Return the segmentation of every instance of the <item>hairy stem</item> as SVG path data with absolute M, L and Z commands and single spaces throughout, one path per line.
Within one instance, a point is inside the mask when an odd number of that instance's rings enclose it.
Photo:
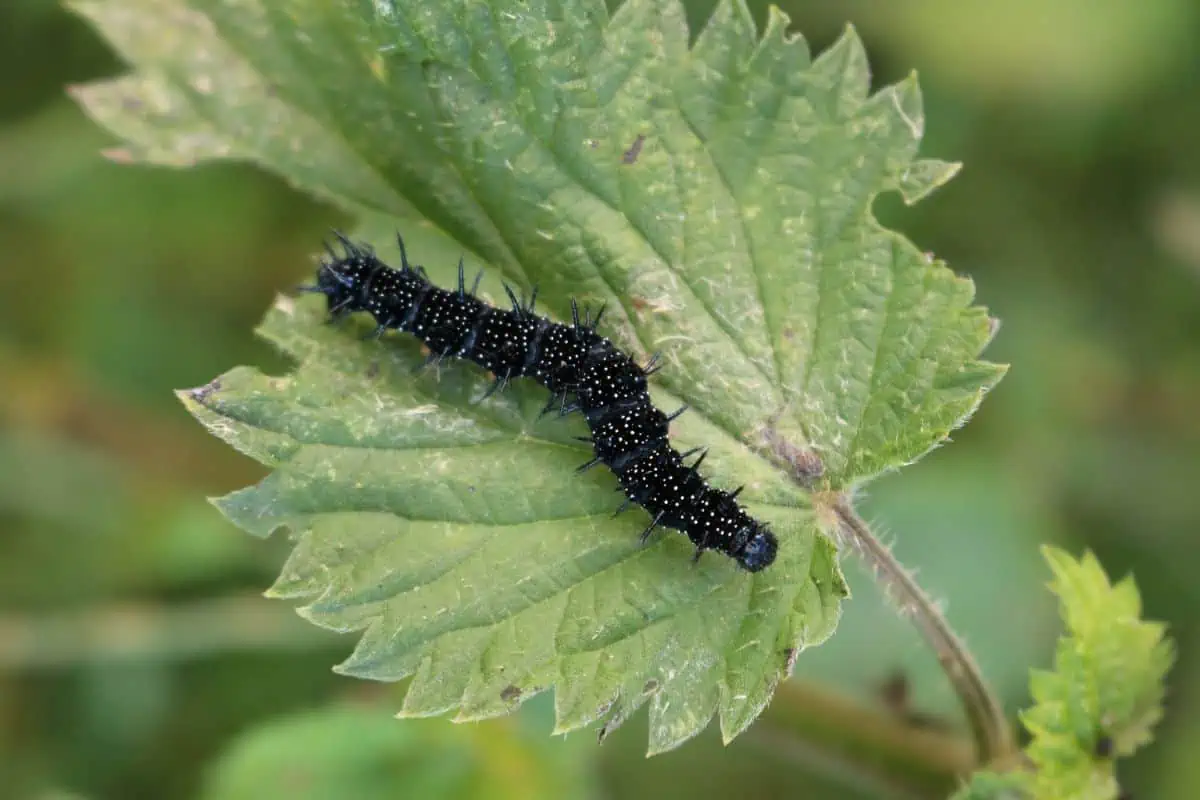
M 902 611 L 912 618 L 919 632 L 936 654 L 962 705 L 975 741 L 978 761 L 981 765 L 996 765 L 1009 762 L 1016 754 L 1011 730 L 999 701 L 987 685 L 977 664 L 965 644 L 954 632 L 941 611 L 888 549 L 874 535 L 844 493 L 817 488 L 825 468 L 812 448 L 795 444 L 775 428 L 780 412 L 772 416 L 762 430 L 762 441 L 770 458 L 789 472 L 795 482 L 812 494 L 814 505 L 819 514 L 833 516 L 829 524 L 837 538 L 855 550 L 871 568 L 887 593 Z
M 844 495 L 837 494 L 829 506 L 835 517 L 842 539 L 854 548 L 869 565 L 897 606 L 911 617 L 919 632 L 934 651 L 960 700 L 972 732 L 980 764 L 991 764 L 1011 757 L 1014 747 L 1011 730 L 999 701 L 985 681 L 979 667 L 964 643 L 954 632 L 941 611 L 888 549 L 875 537 Z

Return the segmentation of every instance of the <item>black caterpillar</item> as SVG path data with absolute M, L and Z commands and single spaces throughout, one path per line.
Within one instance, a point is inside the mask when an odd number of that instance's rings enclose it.
M 322 260 L 315 285 L 300 288 L 325 295 L 331 321 L 362 310 L 371 314 L 377 323 L 376 337 L 393 328 L 416 335 L 430 351 L 428 363 L 448 357 L 465 357 L 496 376 L 485 397 L 521 375 L 532 378 L 552 392 L 543 414 L 558 406 L 561 414 L 582 410 L 591 434 L 594 456 L 579 472 L 602 462 L 614 472 L 627 498 L 617 513 L 637 503 L 653 517 L 641 537 L 643 543 L 657 525 L 683 531 L 696 547 L 695 560 L 708 548 L 724 553 L 753 573 L 773 563 L 779 542 L 766 525 L 751 518 L 735 501 L 742 488 L 727 492 L 709 487 L 697 471 L 704 453 L 689 467 L 683 460 L 700 449 L 679 453 L 668 443 L 668 425 L 685 407 L 668 416 L 653 406 L 647 391 L 647 377 L 658 369 L 657 356 L 644 368 L 596 332 L 604 308 L 592 319 L 589 312 L 581 322 L 578 306 L 572 301 L 573 325 L 561 325 L 534 313 L 536 288 L 527 303 L 505 285 L 513 309 L 497 309 L 474 297 L 480 277 L 468 291 L 460 259 L 457 290 L 447 291 L 432 285 L 422 267 L 409 265 L 402 238 L 398 237 L 402 267 L 398 270 L 388 267 L 369 246 L 356 244 L 337 232 L 345 254 L 339 255 L 326 243 L 329 258 Z

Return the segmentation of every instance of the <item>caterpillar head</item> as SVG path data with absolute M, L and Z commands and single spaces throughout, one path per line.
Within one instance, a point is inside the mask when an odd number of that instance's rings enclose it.
M 742 567 L 751 572 L 757 572 L 769 566 L 775 559 L 778 548 L 778 540 L 764 523 L 754 522 L 751 527 L 750 535 L 737 560 Z
M 328 257 L 321 260 L 314 285 L 299 286 L 300 291 L 318 293 L 325 296 L 330 313 L 336 318 L 347 313 L 365 309 L 364 294 L 374 276 L 384 265 L 375 257 L 373 252 L 368 246 L 355 244 L 344 235 L 335 230 L 334 235 L 344 248 L 344 254 L 338 254 L 329 241 L 324 244 Z
M 353 265 L 343 262 L 322 262 L 316 276 L 316 284 L 306 289 L 322 294 L 326 297 L 330 310 L 344 307 L 354 300 L 359 284 L 354 270 L 346 268 Z

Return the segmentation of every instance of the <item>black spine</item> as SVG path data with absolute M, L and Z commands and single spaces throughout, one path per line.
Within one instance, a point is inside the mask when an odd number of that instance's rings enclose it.
M 668 425 L 683 409 L 668 416 L 651 403 L 645 378 L 660 367 L 656 356 L 645 369 L 596 332 L 602 312 L 581 319 L 573 302 L 573 324 L 562 325 L 533 313 L 534 296 L 527 304 L 506 286 L 512 309 L 490 307 L 465 290 L 461 261 L 457 288 L 448 292 L 431 285 L 420 266 L 409 266 L 401 239 L 402 268 L 390 269 L 369 247 L 357 245 L 338 234 L 345 253 L 339 256 L 326 246 L 331 258 L 322 262 L 315 286 L 305 288 L 325 294 L 332 318 L 355 312 L 370 312 L 380 330 L 394 328 L 414 334 L 431 349 L 431 358 L 454 356 L 467 359 L 495 374 L 494 392 L 514 377 L 531 377 L 553 393 L 547 409 L 581 410 L 590 429 L 595 457 L 580 469 L 602 462 L 613 471 L 629 501 L 644 507 L 652 518 L 642 537 L 647 537 L 657 525 L 682 531 L 696 547 L 696 557 L 709 548 L 733 557 L 744 568 L 754 573 L 770 565 L 777 554 L 777 540 L 764 523 L 754 520 L 736 503 L 736 494 L 709 487 L 696 469 L 704 455 L 690 466 L 668 441 Z

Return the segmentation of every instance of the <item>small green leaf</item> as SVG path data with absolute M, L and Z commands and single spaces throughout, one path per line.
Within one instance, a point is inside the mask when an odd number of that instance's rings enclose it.
M 1033 737 L 1027 750 L 1036 770 L 1034 796 L 1039 799 L 1108 800 L 1117 796 L 1118 788 L 1113 769 L 1113 758 L 1129 755 L 1150 739 L 1152 727 L 1161 716 L 1166 674 L 1174 659 L 1174 649 L 1161 623 L 1142 621 L 1140 596 L 1131 577 L 1112 586 L 1096 558 L 1087 552 L 1080 561 L 1055 548 L 1042 548 L 1055 576 L 1050 588 L 1059 596 L 1067 632 L 1058 644 L 1054 671 L 1034 673 L 1031 683 L 1035 705 L 1022 714 L 1022 721 Z
M 498 299 L 497 274 L 538 294 L 549 315 L 568 319 L 571 297 L 611 308 L 606 332 L 640 358 L 661 350 L 665 364 L 651 395 L 663 408 L 692 407 L 671 429 L 681 445 L 710 445 L 705 474 L 719 486 L 745 485 L 749 511 L 772 523 L 783 544 L 776 564 L 753 577 L 716 555 L 690 568 L 684 537 L 667 533 L 641 549 L 637 512 L 612 520 L 615 480 L 599 471 L 571 474 L 588 453 L 574 439 L 581 422 L 535 419 L 544 394 L 529 385 L 478 403 L 485 377 L 463 363 L 415 376 L 419 345 L 400 336 L 369 344 L 322 324 L 319 302 L 280 300 L 259 331 L 299 364 L 284 378 L 241 367 L 181 398 L 210 431 L 275 470 L 264 482 L 217 501 L 229 518 L 258 536 L 287 525 L 298 542 L 272 593 L 306 600 L 304 616 L 331 629 L 364 631 L 342 672 L 389 681 L 413 675 L 403 711 L 410 716 L 454 712 L 465 720 L 501 714 L 553 685 L 559 731 L 603 720 L 608 731 L 649 701 L 652 752 L 677 746 L 718 714 L 727 741 L 755 719 L 801 649 L 823 641 L 836 625 L 845 588 L 831 543 L 818 531 L 808 495 L 763 452 L 765 429 L 820 458 L 825 490 L 841 491 L 920 457 L 969 416 L 1004 369 L 978 359 L 992 328 L 969 283 L 875 221 L 870 204 L 884 190 L 916 200 L 950 177 L 952 165 L 915 159 L 924 125 L 915 77 L 870 95 L 866 53 L 852 29 L 816 61 L 775 10 L 760 38 L 743 1 L 722 0 L 692 48 L 677 0 L 629 0 L 610 17 L 601 0 L 449 2 L 75 0 L 73 7 L 101 27 L 135 72 L 77 90 L 87 111 L 126 141 L 127 157 L 171 165 L 218 157 L 251 160 L 363 217 L 362 236 L 383 251 L 397 226 L 436 282 L 449 283 L 459 254 L 491 265 L 484 295 Z

